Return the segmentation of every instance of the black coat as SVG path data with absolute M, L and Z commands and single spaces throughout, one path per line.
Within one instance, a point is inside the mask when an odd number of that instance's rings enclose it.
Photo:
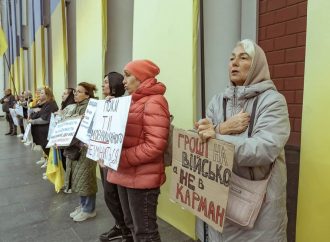
M 40 124 L 32 125 L 31 129 L 31 133 L 33 138 L 34 143 L 43 147 L 47 147 L 46 146 L 48 142 L 47 138 L 48 134 L 50 118 L 51 118 L 51 113 L 55 112 L 59 109 L 55 101 L 48 101 L 40 106 L 41 110 L 39 112 L 33 113 L 30 116 L 31 119 L 36 119 L 41 118 L 49 123 L 45 124 Z
M 0 101 L 1 105 L 2 103 L 2 108 L 3 112 L 9 113 L 9 108 L 13 108 L 13 107 L 15 103 L 15 97 L 11 94 L 9 95 L 7 95 L 3 97 Z M 8 99 L 8 102 L 4 102 L 4 99 Z

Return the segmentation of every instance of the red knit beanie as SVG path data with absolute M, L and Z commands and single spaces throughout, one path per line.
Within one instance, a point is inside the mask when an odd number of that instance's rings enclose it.
M 151 61 L 149 60 L 135 60 L 130 62 L 124 67 L 125 68 L 123 69 L 128 71 L 138 79 L 141 83 L 146 80 L 152 78 L 153 78 L 159 74 L 160 70 L 158 66 Z

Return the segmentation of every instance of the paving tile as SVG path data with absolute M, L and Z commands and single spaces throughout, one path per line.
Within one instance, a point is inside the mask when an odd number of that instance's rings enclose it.
M 40 236 L 36 241 L 39 242 L 46 242 L 44 241 L 51 242 L 67 241 L 70 242 L 81 242 L 84 240 L 81 240 L 74 230 L 71 228 L 67 229 L 61 230 L 51 232 L 51 233 Z
M 27 147 L 22 144 L 17 137 L 10 137 L 2 135 L 7 127 L 5 121 L 0 120 L 0 242 L 91 242 L 99 241 L 97 236 L 113 227 L 115 222 L 105 204 L 103 197 L 103 190 L 99 180 L 99 192 L 97 193 L 96 208 L 97 216 L 94 218 L 81 223 L 76 223 L 69 217 L 69 213 L 72 212 L 78 203 L 78 196 L 75 194 L 56 193 L 52 184 L 42 179 L 42 173 L 46 171 L 34 163 L 41 158 L 41 151 L 32 151 L 30 146 Z M 163 242 L 189 242 L 194 241 L 162 220 L 158 219 L 160 233 Z

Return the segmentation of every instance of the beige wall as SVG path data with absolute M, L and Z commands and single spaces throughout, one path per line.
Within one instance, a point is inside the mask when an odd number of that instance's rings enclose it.
M 100 91 L 103 79 L 103 72 L 102 49 L 102 1 L 88 0 L 78 1 L 76 3 L 76 35 L 77 57 L 77 83 L 84 81 L 93 83 L 97 86 L 99 90 L 97 94 L 100 98 L 102 95 L 101 91 Z

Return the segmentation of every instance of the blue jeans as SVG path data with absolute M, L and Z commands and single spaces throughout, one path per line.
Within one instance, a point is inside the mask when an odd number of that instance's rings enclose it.
M 156 214 L 158 202 L 158 197 L 160 193 L 160 188 L 148 189 L 134 189 L 123 187 L 118 184 L 118 191 L 120 200 L 123 210 L 125 222 L 126 226 L 131 230 L 134 240 L 134 242 L 161 242 L 157 222 L 157 216 Z
M 96 193 L 95 195 L 87 196 L 80 196 L 80 204 L 82 208 L 82 211 L 88 213 L 92 213 L 95 209 L 96 197 Z

